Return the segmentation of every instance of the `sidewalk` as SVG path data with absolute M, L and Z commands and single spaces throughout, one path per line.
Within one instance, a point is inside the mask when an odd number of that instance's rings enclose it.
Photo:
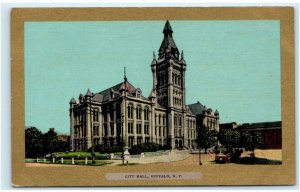
M 143 158 L 130 158 L 128 161 L 129 164 L 133 163 L 134 164 L 145 164 L 158 163 L 171 162 L 180 161 L 186 159 L 191 156 L 188 150 L 180 150 L 182 151 L 176 150 L 170 150 L 172 151 L 168 154 L 157 156 L 146 156 Z M 114 162 L 111 164 L 106 166 L 114 166 L 122 164 L 122 160 L 110 160 L 110 162 Z

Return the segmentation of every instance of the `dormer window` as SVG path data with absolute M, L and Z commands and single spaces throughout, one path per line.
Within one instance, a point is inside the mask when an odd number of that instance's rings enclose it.
M 137 98 L 141 98 L 141 91 L 138 87 L 138 89 L 136 89 L 135 96 Z

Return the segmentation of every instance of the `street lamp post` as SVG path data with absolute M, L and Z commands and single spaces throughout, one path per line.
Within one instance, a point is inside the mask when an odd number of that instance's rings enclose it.
M 198 137 L 196 141 L 197 141 L 199 152 L 199 165 L 202 165 L 201 158 L 201 153 L 200 140 L 201 139 L 200 136 L 200 126 L 198 129 Z
M 202 165 L 201 158 L 201 148 L 199 146 L 199 165 Z

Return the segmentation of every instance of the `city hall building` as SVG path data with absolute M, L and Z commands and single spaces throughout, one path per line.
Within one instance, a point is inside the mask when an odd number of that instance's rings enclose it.
M 153 53 L 153 59 L 151 63 L 151 69 L 153 77 L 153 88 L 148 97 L 144 96 L 140 88 L 136 88 L 127 79 L 126 74 L 124 74 L 124 80 L 118 84 L 99 92 L 92 93 L 89 89 L 85 95 L 80 94 L 77 102 L 73 97 L 70 101 L 70 113 L 71 151 L 87 150 L 93 145 L 101 144 L 111 146 L 124 146 L 130 148 L 131 146 L 150 142 L 169 146 L 173 148 L 188 148 L 195 147 L 195 141 L 197 137 L 197 129 L 201 129 L 204 126 L 218 131 L 219 127 L 219 112 L 206 107 L 199 102 L 189 105 L 186 104 L 185 74 L 187 66 L 184 56 L 183 51 L 180 54 L 172 35 L 173 31 L 168 20 L 163 30 L 164 37 L 158 52 L 158 59 Z

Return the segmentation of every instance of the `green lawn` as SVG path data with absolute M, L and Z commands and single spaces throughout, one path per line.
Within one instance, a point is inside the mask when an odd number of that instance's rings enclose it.
M 91 154 L 91 152 L 79 151 L 75 152 L 59 152 L 53 153 L 57 156 L 62 157 L 78 157 L 76 156 L 85 157 L 89 157 L 93 156 Z M 110 155 L 109 153 L 105 153 L 95 152 L 95 156 L 98 157 Z M 117 154 L 119 155 L 123 153 L 121 152 L 117 152 L 113 154 Z
M 87 165 L 95 166 L 99 166 L 103 165 L 112 164 L 112 162 L 102 161 L 97 160 L 96 159 L 95 164 L 92 164 L 91 160 L 89 160 Z M 74 161 L 75 165 L 85 165 L 85 160 L 76 160 Z M 36 163 L 36 159 L 25 159 L 25 162 L 28 163 Z M 39 163 L 52 164 L 52 161 L 48 160 L 47 159 L 45 163 L 41 158 L 39 161 Z M 72 165 L 72 161 L 70 160 L 64 160 L 63 164 L 68 165 Z M 60 158 L 59 160 L 56 160 L 55 164 L 61 164 Z
M 77 152 L 59 152 L 53 153 L 57 156 L 62 157 L 70 157 L 68 158 L 80 156 L 82 158 L 89 157 L 93 156 L 91 154 L 91 152 L 79 151 L 75 151 Z M 111 154 L 109 153 L 105 153 L 95 152 L 95 156 L 98 157 L 104 156 L 108 156 Z M 144 154 L 152 154 L 159 153 L 164 151 L 166 150 L 158 150 L 160 151 L 150 152 L 144 152 Z M 117 155 L 121 155 L 123 153 L 121 152 L 116 152 L 113 154 Z

